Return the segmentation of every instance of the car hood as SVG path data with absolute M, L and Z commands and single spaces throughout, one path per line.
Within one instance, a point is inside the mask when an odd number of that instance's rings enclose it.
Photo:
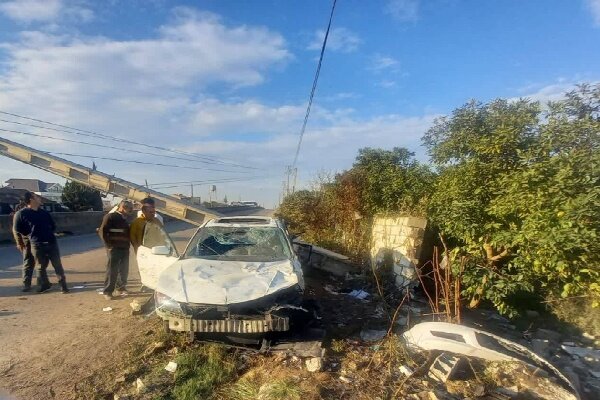
M 299 283 L 298 275 L 291 260 L 268 262 L 223 261 L 193 258 L 178 261 L 161 273 L 156 290 L 178 302 L 221 305 L 234 304 L 254 300 L 292 286 Z

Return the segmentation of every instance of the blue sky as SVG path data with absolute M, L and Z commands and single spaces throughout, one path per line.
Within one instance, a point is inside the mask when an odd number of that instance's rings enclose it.
M 217 183 L 220 198 L 256 200 L 270 207 L 278 201 L 285 166 L 292 161 L 331 4 L 327 1 L 246 1 L 38 0 L 0 1 L 0 110 L 132 140 L 203 154 L 222 160 L 219 168 L 229 172 L 138 165 L 95 159 L 99 169 L 139 183 L 238 178 L 239 182 Z M 298 163 L 300 186 L 307 186 L 321 172 L 336 172 L 350 167 L 359 147 L 409 147 L 423 162 L 427 160 L 419 139 L 436 117 L 448 113 L 470 99 L 530 97 L 542 101 L 555 99 L 578 82 L 600 81 L 600 0 L 461 1 L 457 0 L 338 0 L 333 26 L 308 127 Z M 72 144 L 0 131 L 0 136 L 49 151 L 161 163 L 192 164 L 167 158 Z M 4 158 L 0 163 L 0 178 L 29 177 L 57 180 L 32 168 Z M 0 122 L 0 129 L 10 129 L 80 140 L 74 135 Z M 89 166 L 90 158 L 63 156 Z M 208 196 L 208 185 L 199 185 L 195 192 Z M 188 187 L 164 189 L 169 192 L 190 192 Z M 243 164 L 257 169 L 243 169 L 226 164 Z

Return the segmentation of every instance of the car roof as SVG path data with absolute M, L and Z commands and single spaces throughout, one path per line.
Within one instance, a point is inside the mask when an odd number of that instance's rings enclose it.
M 278 220 L 270 217 L 258 216 L 232 216 L 230 217 L 223 217 L 216 219 L 211 220 L 206 223 L 204 227 L 225 226 L 241 226 L 264 227 L 277 227 L 281 228 L 281 225 Z

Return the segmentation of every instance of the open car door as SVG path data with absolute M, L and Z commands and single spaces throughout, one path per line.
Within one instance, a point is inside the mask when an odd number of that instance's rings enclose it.
M 146 223 L 145 225 L 142 243 L 137 252 L 136 258 L 139 270 L 142 285 L 153 290 L 157 287 L 159 276 L 164 270 L 178 260 L 179 254 L 174 244 L 162 226 L 155 223 Z

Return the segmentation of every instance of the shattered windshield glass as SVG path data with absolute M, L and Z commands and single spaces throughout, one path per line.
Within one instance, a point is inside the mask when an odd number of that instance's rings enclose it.
M 279 261 L 291 258 L 291 252 L 286 239 L 281 229 L 273 227 L 229 227 L 217 226 L 201 228 L 191 242 L 184 256 L 186 258 L 202 258 L 218 260 L 253 261 Z

